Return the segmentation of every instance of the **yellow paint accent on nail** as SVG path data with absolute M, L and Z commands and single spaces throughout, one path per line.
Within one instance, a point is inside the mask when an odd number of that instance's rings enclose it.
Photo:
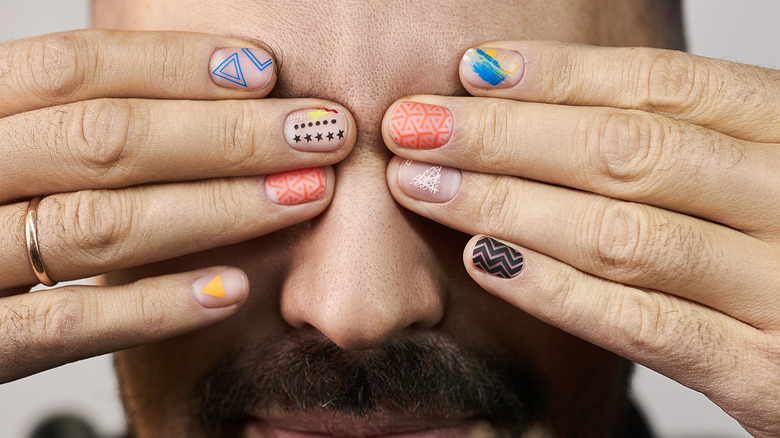
M 499 62 L 500 67 L 510 75 L 516 71 L 520 64 L 516 61 L 508 56 L 504 55 Z
M 487 55 L 488 56 L 495 59 L 497 55 L 498 54 L 496 50 L 492 49 L 487 49 L 485 50 L 484 50 Z
M 218 275 L 207 284 L 201 292 L 201 293 L 218 297 L 222 298 L 226 298 L 222 281 L 220 275 Z
M 317 110 L 312 112 L 308 112 L 309 115 L 312 115 L 314 123 L 315 122 L 316 122 L 321 115 L 326 115 L 329 113 L 328 112 L 321 109 L 319 109 Z

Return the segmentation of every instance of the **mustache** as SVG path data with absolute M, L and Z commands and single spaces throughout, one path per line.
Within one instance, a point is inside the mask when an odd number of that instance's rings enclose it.
M 391 339 L 375 349 L 355 351 L 342 349 L 329 340 L 286 337 L 262 339 L 250 345 L 232 349 L 200 377 L 193 389 L 191 410 L 196 423 L 191 426 L 201 432 L 189 436 L 236 436 L 248 417 L 272 411 L 291 412 L 323 411 L 369 420 L 374 414 L 390 411 L 421 417 L 442 418 L 477 418 L 486 420 L 504 436 L 517 438 L 532 424 L 542 418 L 545 408 L 541 381 L 528 362 L 491 351 L 469 349 L 444 338 L 428 335 L 420 338 Z

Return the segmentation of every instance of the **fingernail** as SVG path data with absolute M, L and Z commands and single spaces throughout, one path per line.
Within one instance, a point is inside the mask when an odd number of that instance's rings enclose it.
M 271 80 L 274 74 L 274 67 L 272 58 L 267 52 L 261 49 L 235 48 L 222 48 L 215 50 L 210 59 L 209 68 L 212 81 L 217 85 L 225 88 L 246 89 L 257 89 L 266 86 Z
M 393 140 L 399 146 L 418 149 L 430 149 L 440 147 L 447 143 L 450 139 L 453 125 L 451 112 L 443 106 L 408 101 L 399 103 L 393 110 L 390 117 L 391 129 L 390 133 Z
M 462 177 L 460 170 L 429 163 L 407 160 L 400 165 L 399 172 L 399 184 L 401 189 L 406 195 L 419 200 L 437 203 L 447 202 L 453 198 L 460 187 Z
M 275 203 L 280 204 L 291 205 L 303 203 L 319 199 L 324 195 L 326 187 L 327 176 L 324 168 L 317 168 L 303 169 L 291 171 L 273 175 L 268 175 L 265 180 L 265 191 L 268 197 Z
M 342 110 L 323 108 L 315 108 L 296 111 L 288 115 L 283 125 L 283 134 L 286 141 L 292 148 L 302 151 L 332 151 L 338 149 L 344 142 L 346 134 L 346 117 Z
M 524 71 L 524 59 L 519 53 L 510 50 L 487 48 L 470 48 L 464 55 L 461 62 L 461 73 L 464 80 L 473 86 L 483 88 L 508 88 L 517 84 L 522 78 Z
M 239 271 L 233 270 L 227 270 L 220 273 L 201 277 L 194 281 L 192 287 L 195 298 L 203 307 L 210 308 L 223 307 L 235 303 L 245 294 L 248 289 L 248 282 L 244 274 Z
M 506 279 L 513 278 L 520 274 L 524 266 L 524 258 L 522 254 L 513 248 L 499 241 L 489 237 L 481 237 L 477 242 L 473 249 L 472 260 L 473 265 L 478 269 L 486 273 L 497 277 Z

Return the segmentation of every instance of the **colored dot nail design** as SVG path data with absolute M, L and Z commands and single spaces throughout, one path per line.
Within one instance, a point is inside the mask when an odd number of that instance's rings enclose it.
M 342 145 L 346 129 L 346 118 L 341 110 L 325 108 L 318 108 L 307 110 L 300 110 L 289 114 L 285 120 L 283 129 L 285 138 L 289 145 L 295 149 L 306 151 L 329 151 L 337 149 Z

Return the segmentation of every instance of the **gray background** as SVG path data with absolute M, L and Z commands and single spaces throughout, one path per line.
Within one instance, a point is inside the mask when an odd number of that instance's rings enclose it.
M 37 419 L 52 412 L 75 412 L 89 418 L 103 434 L 116 434 L 122 431 L 123 415 L 109 356 L 102 356 L 65 366 L 0 386 L 0 437 L 25 437 Z M 775 68 L 780 66 L 780 26 L 776 23 L 780 13 L 780 2 L 772 0 L 688 0 L 686 4 L 685 19 L 689 37 L 689 51 L 698 54 Z M 639 367 L 634 380 L 634 393 L 662 437 L 738 437 L 749 436 L 739 425 L 703 396 L 647 369 Z M 32 36 L 55 31 L 88 27 L 88 0 L 0 0 L 0 41 Z

